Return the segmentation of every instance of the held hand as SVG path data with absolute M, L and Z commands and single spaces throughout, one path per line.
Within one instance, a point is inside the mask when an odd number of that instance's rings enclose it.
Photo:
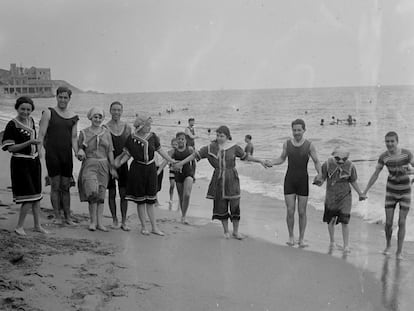
M 266 161 L 260 160 L 259 164 L 260 163 L 266 170 L 268 167 L 266 164 Z
M 265 159 L 264 164 L 266 168 L 271 168 L 273 166 L 270 160 L 266 160 Z
M 86 157 L 86 155 L 83 149 L 79 149 L 77 155 L 76 155 L 78 160 L 81 161 L 83 161 Z
M 30 142 L 30 144 L 39 145 L 41 144 L 41 141 L 38 139 L 32 139 L 28 142 Z
M 314 179 L 312 184 L 318 186 L 322 186 L 323 182 L 323 180 L 321 176 L 319 175 L 317 175 Z
M 359 196 L 359 201 L 362 201 L 367 199 L 367 195 L 365 193 L 361 193 Z
M 110 173 L 112 177 L 112 178 L 117 179 L 119 178 L 117 171 L 115 168 L 116 167 L 111 167 L 110 172 Z

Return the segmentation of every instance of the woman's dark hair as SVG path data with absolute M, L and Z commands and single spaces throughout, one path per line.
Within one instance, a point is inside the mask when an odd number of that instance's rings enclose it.
M 227 126 L 223 125 L 218 128 L 217 127 L 216 133 L 224 134 L 229 139 L 227 140 L 232 140 L 232 139 L 229 128 Z
M 123 110 L 123 106 L 119 101 L 115 101 L 113 102 L 112 102 L 110 106 L 110 111 L 114 105 L 120 105 Z
M 16 110 L 23 104 L 26 103 L 30 104 L 32 108 L 32 112 L 35 108 L 35 107 L 33 102 L 31 98 L 24 96 L 20 97 L 16 100 L 15 106 L 14 106 Z

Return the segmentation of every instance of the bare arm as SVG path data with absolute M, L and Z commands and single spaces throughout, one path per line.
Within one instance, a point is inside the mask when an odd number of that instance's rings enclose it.
M 265 167 L 265 162 L 263 160 L 256 158 L 249 154 L 248 153 L 245 159 L 244 157 L 244 161 L 247 161 L 259 163 L 266 168 L 268 167 L 266 165 Z
M 369 181 L 363 193 L 366 194 L 369 190 L 374 184 L 378 178 L 379 175 L 382 169 L 382 167 L 377 167 L 373 174 L 369 180 Z
M 41 154 L 42 147 L 44 147 L 44 139 L 46 134 L 50 119 L 51 113 L 49 109 L 46 109 L 42 114 L 41 119 L 39 123 L 39 133 L 38 138 L 40 142 L 39 147 L 39 153 Z
M 187 135 L 192 139 L 198 138 L 198 137 L 197 135 L 193 135 L 189 129 L 187 128 L 185 128 L 185 134 Z
M 317 178 L 320 179 L 322 174 L 321 165 L 317 156 L 317 154 L 316 149 L 312 143 L 311 142 L 310 149 L 310 156 L 312 159 L 314 163 L 315 169 L 316 170 L 318 175 Z
M 159 174 L 165 167 L 168 163 L 169 162 L 164 159 L 158 169 L 157 173 L 159 176 Z M 171 158 L 173 151 L 173 149 L 169 149 L 171 150 L 168 150 L 168 154 Z
M 72 147 L 75 154 L 76 156 L 78 153 L 78 149 L 77 132 L 77 123 L 79 122 L 76 122 L 72 128 L 72 138 L 71 136 L 72 142 Z
M 32 139 L 23 143 L 17 144 L 12 145 L 7 148 L 8 151 L 12 153 L 17 152 L 31 145 L 31 144 L 35 144 L 39 145 L 40 144 L 40 140 L 38 139 Z
M 286 141 L 283 145 L 283 149 L 281 155 L 277 158 L 273 160 L 270 160 L 270 164 L 273 165 L 279 165 L 285 162 L 285 161 L 287 157 L 287 143 Z
M 174 162 L 174 158 L 173 160 L 170 155 L 164 150 L 161 148 L 160 147 L 157 151 L 167 162 L 172 163 Z
M 117 168 L 121 167 L 122 165 L 128 161 L 131 157 L 126 151 L 123 151 L 121 154 L 114 159 L 114 167 Z
M 358 194 L 360 198 L 360 200 L 365 199 L 366 197 L 366 195 L 361 191 L 357 182 L 355 181 L 350 183 L 352 184 L 351 185 Z

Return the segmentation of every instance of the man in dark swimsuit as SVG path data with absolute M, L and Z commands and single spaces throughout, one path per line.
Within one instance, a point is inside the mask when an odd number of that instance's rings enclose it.
M 62 224 L 60 209 L 63 209 L 65 216 L 65 222 L 70 225 L 74 224 L 70 217 L 70 194 L 69 192 L 73 169 L 73 159 L 72 148 L 76 155 L 78 151 L 77 140 L 77 123 L 80 118 L 67 108 L 72 94 L 71 90 L 65 87 L 59 87 L 56 92 L 57 103 L 56 107 L 43 111 L 39 127 L 39 138 L 45 150 L 45 159 L 51 186 L 51 201 L 55 214 L 55 223 Z
M 287 208 L 287 215 L 286 220 L 289 233 L 289 240 L 287 243 L 290 247 L 295 244 L 293 231 L 294 227 L 294 217 L 296 201 L 297 200 L 299 220 L 299 247 L 303 248 L 307 246 L 304 242 L 304 236 L 306 225 L 306 210 L 309 191 L 309 187 L 307 165 L 310 156 L 313 161 L 318 174 L 314 180 L 321 180 L 321 165 L 317 157 L 316 149 L 310 141 L 306 140 L 303 136 L 306 129 L 304 120 L 298 119 L 291 122 L 293 138 L 286 141 L 283 146 L 283 151 L 279 158 L 267 162 L 267 166 L 279 165 L 285 162 L 286 158 L 288 159 L 288 167 L 284 183 L 284 189 L 285 201 Z

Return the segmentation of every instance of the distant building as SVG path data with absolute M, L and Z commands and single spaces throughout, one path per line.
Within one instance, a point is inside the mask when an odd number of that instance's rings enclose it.
M 52 90 L 53 84 L 51 77 L 51 72 L 50 68 L 42 68 L 30 67 L 32 68 L 17 67 L 16 64 L 10 64 L 10 70 L 8 74 L 3 73 L 2 78 L 0 81 L 0 92 L 7 95 L 21 96 L 26 95 L 32 97 L 53 97 L 54 95 Z

